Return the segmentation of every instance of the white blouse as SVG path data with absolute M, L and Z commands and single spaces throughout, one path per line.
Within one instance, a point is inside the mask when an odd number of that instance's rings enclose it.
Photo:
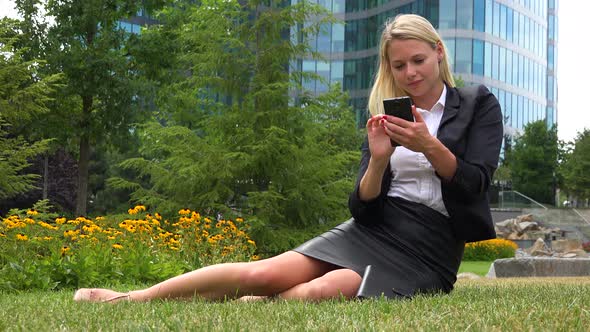
M 439 212 L 448 217 L 449 215 L 443 202 L 441 188 L 441 181 L 436 175 L 433 167 L 423 153 L 416 153 L 402 146 L 398 146 L 392 155 L 390 162 L 392 175 L 392 179 L 388 195 L 392 197 L 400 197 L 407 200 L 423 204 Z M 444 86 L 441 96 L 430 111 L 417 108 L 425 122 L 431 135 L 436 137 L 445 106 L 447 88 Z

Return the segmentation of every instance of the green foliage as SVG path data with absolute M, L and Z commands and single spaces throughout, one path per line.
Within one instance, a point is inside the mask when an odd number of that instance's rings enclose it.
M 286 65 L 298 58 L 314 56 L 306 42 L 324 24 L 333 20 L 319 6 L 304 2 L 270 10 L 254 0 L 241 5 L 236 1 L 203 1 L 197 5 L 166 8 L 162 16 L 163 25 L 151 27 L 142 34 L 152 45 L 163 45 L 171 48 L 170 57 L 162 71 L 149 71 L 152 78 L 163 83 L 156 99 L 159 110 L 156 123 L 147 124 L 140 129 L 140 156 L 119 164 L 127 171 L 134 171 L 135 177 L 114 177 L 108 182 L 112 187 L 131 191 L 133 200 L 147 203 L 167 213 L 188 205 L 230 214 L 236 210 L 257 217 L 261 224 L 286 224 L 297 227 L 344 219 L 347 215 L 346 198 L 352 188 L 358 162 L 361 134 L 355 127 L 353 113 L 340 86 L 333 86 L 326 94 L 319 96 L 297 95 L 297 103 L 288 95 L 302 80 L 300 73 L 286 71 Z M 285 37 L 284 32 L 295 26 L 300 27 L 298 44 Z M 150 51 L 137 50 L 149 60 Z
M 544 120 L 540 120 L 526 125 L 524 130 L 524 134 L 516 139 L 511 150 L 506 151 L 506 155 L 514 189 L 540 202 L 550 204 L 554 204 L 554 188 L 556 179 L 558 151 L 557 131 L 555 126 L 549 130 Z
M 463 261 L 494 261 L 495 259 L 515 257 L 515 252 L 518 247 L 513 241 L 502 239 L 492 239 L 483 241 L 473 242 L 466 244 L 463 256 Z
M 560 166 L 561 174 L 563 178 L 564 190 L 580 199 L 590 198 L 590 130 L 587 129 L 578 134 L 573 144 L 573 148 L 564 156 L 564 160 Z
M 82 217 L 69 220 L 63 217 L 55 218 L 47 201 L 39 201 L 32 210 L 10 210 L 11 214 L 0 222 L 0 290 L 18 290 L 70 288 L 112 283 L 154 283 L 207 265 L 225 262 L 255 260 L 259 258 L 254 253 L 257 244 L 247 235 L 251 225 L 239 217 L 236 221 L 208 218 L 201 218 L 200 214 L 186 209 L 179 211 L 180 216 L 175 223 L 163 220 L 159 213 L 139 215 L 146 207 L 138 206 L 129 210 L 129 214 L 90 219 Z
M 0 21 L 0 161 L 0 199 L 7 199 L 26 192 L 34 188 L 34 184 L 38 175 L 25 173 L 31 159 L 47 150 L 49 142 L 48 140 L 29 141 L 19 134 L 21 128 L 25 127 L 48 111 L 47 105 L 52 101 L 51 95 L 59 85 L 60 75 L 54 75 L 39 79 L 39 73 L 46 64 L 42 61 L 35 60 L 25 61 L 22 57 L 24 50 L 14 49 L 17 41 L 17 22 L 6 18 Z

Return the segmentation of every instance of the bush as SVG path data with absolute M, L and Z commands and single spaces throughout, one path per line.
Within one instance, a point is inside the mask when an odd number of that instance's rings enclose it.
M 489 240 L 468 243 L 466 243 L 463 258 L 464 261 L 492 261 L 496 259 L 514 257 L 515 252 L 518 247 L 516 243 L 512 241 L 503 239 L 493 239 Z
M 178 220 L 174 221 L 163 220 L 158 213 L 146 213 L 144 206 L 137 206 L 124 215 L 105 217 L 68 219 L 63 217 L 49 219 L 47 214 L 37 209 L 10 211 L 11 215 L 0 222 L 0 290 L 49 289 L 94 286 L 101 284 L 126 283 L 151 283 L 208 265 L 223 262 L 245 261 L 258 259 L 255 242 L 248 236 L 249 224 L 239 217 L 235 221 L 201 217 L 199 213 L 186 209 L 180 210 Z

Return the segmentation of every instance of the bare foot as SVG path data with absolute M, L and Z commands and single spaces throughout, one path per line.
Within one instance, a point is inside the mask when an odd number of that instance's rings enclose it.
M 267 296 L 243 296 L 239 298 L 236 300 L 243 302 L 256 302 L 264 300 L 268 298 Z
M 109 302 L 113 303 L 121 301 L 130 301 L 130 293 L 122 293 L 107 289 L 95 289 L 83 288 L 76 291 L 74 295 L 74 301 L 95 302 Z

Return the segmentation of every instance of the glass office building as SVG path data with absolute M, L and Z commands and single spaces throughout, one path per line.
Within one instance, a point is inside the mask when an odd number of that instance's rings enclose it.
M 556 78 L 557 40 L 557 0 L 551 0 L 317 0 L 317 2 L 333 12 L 335 16 L 345 22 L 325 26 L 312 42 L 313 48 L 323 54 L 326 60 L 300 59 L 295 65 L 298 70 L 317 73 L 327 81 L 338 82 L 350 93 L 359 124 L 363 124 L 366 118 L 366 106 L 378 59 L 378 45 L 381 31 L 387 19 L 402 13 L 414 13 L 426 17 L 437 29 L 447 46 L 450 60 L 455 77 L 462 79 L 466 84 L 484 84 L 493 92 L 501 104 L 507 135 L 521 129 L 529 122 L 545 119 L 549 127 L 557 121 L 557 83 Z M 318 93 L 326 91 L 327 85 L 318 80 L 303 82 L 305 89 Z

